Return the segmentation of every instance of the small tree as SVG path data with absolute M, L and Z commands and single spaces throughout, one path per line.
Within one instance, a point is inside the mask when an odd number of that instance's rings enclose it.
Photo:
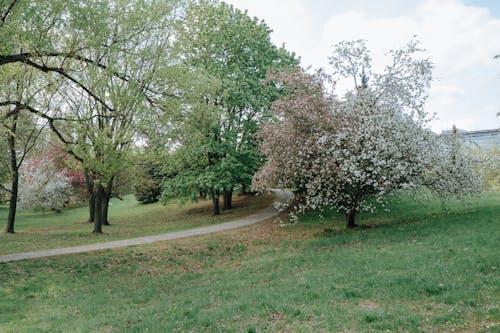
M 363 41 L 339 43 L 330 59 L 334 69 L 335 78 L 351 77 L 355 86 L 341 98 L 328 94 L 323 86 L 324 78 L 318 75 L 312 76 L 299 72 L 291 76 L 278 77 L 288 94 L 273 105 L 276 118 L 259 132 L 261 150 L 268 158 L 268 162 L 254 178 L 254 187 L 267 190 L 275 186 L 293 188 L 298 194 L 296 208 L 299 213 L 309 209 L 337 208 L 345 214 L 348 228 L 354 228 L 357 212 L 376 209 L 377 203 L 383 204 L 388 194 L 399 190 L 427 186 L 443 197 L 454 196 L 477 192 L 479 182 L 456 138 L 452 141 L 438 137 L 425 127 L 429 118 L 423 108 L 426 97 L 426 89 L 430 83 L 432 66 L 429 60 L 420 58 L 417 43 L 413 41 L 400 50 L 392 51 L 393 61 L 382 74 L 372 74 L 369 53 Z

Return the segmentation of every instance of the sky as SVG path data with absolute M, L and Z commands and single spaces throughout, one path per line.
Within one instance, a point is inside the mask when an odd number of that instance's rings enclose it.
M 248 14 L 263 19 L 273 31 L 272 40 L 277 45 L 285 44 L 286 48 L 301 57 L 303 67 L 322 68 L 329 71 L 328 58 L 335 44 L 343 40 L 365 39 L 372 53 L 374 71 L 380 72 L 388 61 L 387 51 L 401 47 L 416 35 L 434 65 L 433 80 L 425 110 L 437 117 L 430 124 L 435 133 L 448 129 L 454 125 L 463 130 L 475 130 L 500 128 L 500 117 L 496 116 L 500 109 L 500 59 L 492 59 L 495 55 L 500 54 L 500 0 L 223 0 L 242 10 L 248 10 Z

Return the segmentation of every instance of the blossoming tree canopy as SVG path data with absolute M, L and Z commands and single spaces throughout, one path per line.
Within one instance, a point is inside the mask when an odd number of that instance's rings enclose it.
M 330 60 L 334 70 L 331 83 L 347 77 L 352 79 L 353 87 L 340 97 L 325 91 L 325 76 L 320 74 L 311 75 L 300 71 L 290 74 L 282 74 L 273 78 L 289 92 L 272 106 L 276 118 L 264 126 L 258 135 L 261 141 L 260 150 L 269 160 L 254 178 L 253 187 L 259 190 L 267 190 L 276 186 L 291 188 L 296 192 L 296 213 L 311 209 L 335 208 L 346 214 L 347 228 L 355 227 L 355 215 L 361 211 L 374 211 L 379 204 L 383 204 L 388 194 L 397 190 L 427 186 L 446 198 L 446 194 L 460 195 L 477 191 L 479 186 L 472 168 L 464 163 L 455 163 L 468 158 L 456 157 L 464 152 L 454 148 L 458 140 L 452 144 L 439 139 L 425 127 L 430 118 L 423 108 L 432 76 L 432 65 L 429 59 L 423 57 L 417 42 L 412 41 L 399 50 L 391 51 L 392 61 L 381 74 L 372 73 L 370 54 L 363 41 L 341 42 L 336 46 Z M 453 151 L 454 159 L 444 158 L 451 154 L 442 153 Z M 451 168 L 442 166 L 454 162 Z
M 20 176 L 19 207 L 23 209 L 50 209 L 58 211 L 64 206 L 64 204 L 69 202 L 72 195 L 72 190 L 70 180 L 61 170 L 57 170 L 56 165 L 49 159 L 45 157 L 39 159 L 31 158 L 22 167 Z

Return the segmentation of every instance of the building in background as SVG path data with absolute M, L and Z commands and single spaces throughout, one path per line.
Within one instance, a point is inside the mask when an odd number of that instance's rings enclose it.
M 467 131 L 461 132 L 460 135 L 463 141 L 477 145 L 478 147 L 490 149 L 488 148 L 500 147 L 500 129 L 488 129 L 490 130 Z
M 469 143 L 477 147 L 489 149 L 495 147 L 500 147 L 500 129 L 487 129 L 489 130 L 466 131 L 462 130 L 458 130 L 459 135 L 463 142 Z M 446 135 L 450 135 L 452 132 L 452 130 L 445 130 L 442 134 Z

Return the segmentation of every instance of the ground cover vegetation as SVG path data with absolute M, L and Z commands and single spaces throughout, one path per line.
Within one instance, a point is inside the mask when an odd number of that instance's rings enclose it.
M 0 264 L 0 330 L 4 332 L 51 332 L 84 331 L 129 332 L 149 331 L 246 332 L 278 331 L 295 332 L 497 332 L 500 315 L 498 307 L 500 297 L 497 253 L 499 233 L 498 224 L 500 214 L 499 193 L 486 193 L 464 205 L 462 201 L 450 201 L 445 211 L 439 198 L 423 204 L 415 202 L 411 196 L 401 195 L 389 204 L 392 212 L 378 211 L 373 214 L 360 214 L 358 221 L 366 226 L 353 231 L 344 229 L 344 216 L 333 211 L 325 212 L 323 220 L 315 214 L 305 214 L 300 223 L 284 228 L 271 221 L 232 231 L 177 241 L 103 252 Z

